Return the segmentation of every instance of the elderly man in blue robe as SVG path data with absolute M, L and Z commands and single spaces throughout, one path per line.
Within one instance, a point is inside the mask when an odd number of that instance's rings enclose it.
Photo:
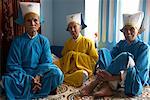
M 17 100 L 15 99 L 22 100 L 30 100 L 34 98 L 42 98 L 47 96 L 50 94 L 55 94 L 56 92 L 57 87 L 63 82 L 64 76 L 62 72 L 57 66 L 53 64 L 50 47 L 49 41 L 46 37 L 41 34 L 37 32 L 40 26 L 40 4 L 38 3 L 24 2 L 20 2 L 21 12 L 22 10 L 23 21 L 19 19 L 20 23 L 24 22 L 25 29 L 25 33 L 24 33 L 20 36 L 16 37 L 12 43 L 9 53 L 7 63 L 7 72 L 2 78 L 2 82 L 6 93 L 7 99 L 12 100 Z
M 94 97 L 109 96 L 113 95 L 113 91 L 117 91 L 118 87 L 123 87 L 124 89 L 125 94 L 129 96 L 136 96 L 142 94 L 142 92 L 143 86 L 148 85 L 149 76 L 150 62 L 150 49 L 149 45 L 141 41 L 138 37 L 138 35 L 142 33 L 142 31 L 141 24 L 143 20 L 144 14 L 143 12 L 138 12 L 134 14 L 123 14 L 123 21 L 124 25 L 122 29 L 121 30 L 125 36 L 125 40 L 122 40 L 118 42 L 114 48 L 110 51 L 108 49 L 104 48 L 100 49 L 99 52 L 99 62 L 98 60 L 99 67 L 96 73 L 96 77 L 95 80 L 81 90 L 81 94 L 82 96 L 89 95 L 93 95 Z M 100 83 L 102 87 L 99 91 L 93 92 L 94 88 Z

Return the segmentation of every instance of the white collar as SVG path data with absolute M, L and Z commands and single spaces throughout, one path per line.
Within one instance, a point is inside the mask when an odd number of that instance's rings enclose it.
M 36 37 L 38 33 L 37 34 L 37 31 L 35 35 L 31 37 L 27 32 L 27 34 L 30 39 L 32 39 Z

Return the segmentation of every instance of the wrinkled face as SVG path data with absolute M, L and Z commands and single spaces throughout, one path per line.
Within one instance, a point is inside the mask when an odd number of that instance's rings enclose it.
M 77 39 L 79 35 L 81 30 L 81 26 L 75 22 L 70 22 L 68 25 L 68 30 L 72 36 L 73 39 Z
M 125 25 L 121 31 L 124 33 L 125 39 L 126 39 L 128 43 L 130 43 L 135 40 L 138 34 L 139 33 L 137 28 L 135 27 L 130 26 L 132 25 Z
M 38 30 L 40 26 L 40 20 L 38 15 L 33 13 L 30 13 L 26 14 L 24 18 L 25 22 L 24 26 L 25 25 L 26 32 L 28 32 L 31 36 L 35 34 Z

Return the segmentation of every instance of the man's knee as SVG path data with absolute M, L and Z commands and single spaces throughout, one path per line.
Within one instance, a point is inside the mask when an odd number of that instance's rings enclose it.
M 64 75 L 62 71 L 58 68 L 56 68 L 55 71 L 55 75 L 61 83 L 62 81 L 63 83 L 64 77 Z
M 99 55 L 103 53 L 103 52 L 110 53 L 110 51 L 106 48 L 102 48 L 98 51 Z

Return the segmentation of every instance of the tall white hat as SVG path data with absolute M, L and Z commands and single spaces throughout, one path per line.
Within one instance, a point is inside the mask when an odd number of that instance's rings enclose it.
M 141 26 L 144 16 L 144 13 L 140 11 L 139 12 L 132 14 L 123 14 L 123 21 L 124 27 L 126 25 L 130 25 L 137 28 L 139 30 Z
M 67 25 L 71 22 L 75 22 L 81 25 L 81 13 L 74 13 L 76 14 L 72 14 L 67 16 L 66 15 Z
M 31 12 L 37 14 L 40 18 L 40 3 L 30 2 L 20 2 L 21 12 L 22 10 L 22 15 L 25 16 L 26 14 Z

